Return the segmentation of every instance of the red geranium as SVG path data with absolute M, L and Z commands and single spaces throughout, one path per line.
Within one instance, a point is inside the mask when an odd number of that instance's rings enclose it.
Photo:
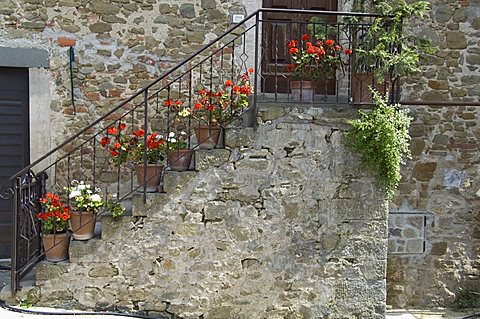
M 343 51 L 341 44 L 335 44 L 335 40 L 331 39 L 322 40 L 313 38 L 311 39 L 309 35 L 303 34 L 301 38 L 302 42 L 301 46 L 298 40 L 291 40 L 287 45 L 292 61 L 292 63 L 287 66 L 288 71 L 293 73 L 296 78 L 306 80 L 315 80 L 321 77 L 331 78 L 339 66 L 341 69 L 348 59 L 342 59 L 342 54 L 352 54 L 350 49 Z M 310 39 L 311 41 L 306 41 Z
M 147 137 L 146 147 L 144 147 L 144 137 L 145 133 L 144 129 L 132 130 L 130 134 L 125 134 L 126 127 L 125 123 L 122 122 L 117 125 L 107 129 L 107 135 L 102 138 L 101 143 L 102 147 L 108 149 L 110 154 L 113 158 L 113 162 L 118 165 L 122 164 L 130 160 L 136 164 L 143 162 L 143 155 L 145 148 L 147 152 L 147 159 L 148 163 L 156 163 L 165 159 L 165 152 L 164 139 L 157 133 L 153 133 Z M 170 100 L 166 104 L 173 103 L 174 106 L 177 103 Z
M 210 90 L 203 88 L 198 91 L 198 96 L 192 109 L 184 108 L 178 112 L 179 116 L 184 117 L 192 115 L 195 118 L 205 123 L 216 125 L 218 124 L 223 125 L 227 123 L 233 118 L 239 114 L 248 107 L 248 97 L 253 91 L 253 87 L 250 83 L 250 75 L 254 73 L 254 68 L 249 68 L 247 72 L 241 74 L 238 85 L 231 79 L 226 80 L 220 89 Z
M 42 211 L 37 214 L 36 218 L 42 222 L 42 230 L 43 234 L 60 233 L 66 232 L 68 228 L 68 221 L 70 218 L 69 208 L 62 203 L 59 196 L 52 193 L 47 193 L 45 197 L 38 199 L 42 207 Z

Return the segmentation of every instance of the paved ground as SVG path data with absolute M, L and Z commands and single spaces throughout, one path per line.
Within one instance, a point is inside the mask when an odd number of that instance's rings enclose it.
M 455 312 L 447 310 L 387 310 L 387 319 L 446 319 L 444 318 L 453 319 L 458 319 L 463 318 L 476 313 L 480 312 L 480 310 L 475 311 L 461 312 Z M 478 318 L 480 319 L 480 315 Z
M 473 313 L 474 312 L 460 313 L 454 313 L 449 311 L 437 310 L 389 310 L 387 313 L 386 319 L 458 319 L 463 318 Z M 43 319 L 62 318 L 89 319 L 111 319 L 132 318 L 132 316 L 106 315 L 80 315 L 68 316 L 63 314 L 61 315 L 47 315 L 31 314 L 19 313 L 7 310 L 0 307 L 0 319 Z M 28 308 L 28 310 L 47 312 L 51 312 L 51 313 L 60 311 L 65 312 L 65 310 L 61 310 L 46 308 Z

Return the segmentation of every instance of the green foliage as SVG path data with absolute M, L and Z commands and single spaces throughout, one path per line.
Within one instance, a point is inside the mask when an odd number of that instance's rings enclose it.
M 111 212 L 114 219 L 118 218 L 124 215 L 125 213 L 125 208 L 118 200 L 117 194 L 113 193 L 114 194 L 108 193 L 107 194 L 107 198 L 105 206 L 105 210 Z
M 309 34 L 311 34 L 314 38 L 319 39 L 337 39 L 337 26 L 334 24 L 328 24 L 323 17 L 313 16 L 308 22 L 306 28 Z
M 410 143 L 409 128 L 411 119 L 408 115 L 408 110 L 401 109 L 399 105 L 389 105 L 386 100 L 381 97 L 378 92 L 372 90 L 375 102 L 375 108 L 369 112 L 360 111 L 360 119 L 349 121 L 352 129 L 346 133 L 347 141 L 347 145 L 360 154 L 363 162 L 368 169 L 377 173 L 377 181 L 380 187 L 384 188 L 389 199 L 393 197 L 394 192 L 401 178 L 400 171 L 400 164 L 404 164 L 404 158 L 410 158 L 409 143 Z
M 455 296 L 455 298 L 451 304 L 451 307 L 455 309 L 477 308 L 480 307 L 480 288 L 476 289 L 466 288 L 459 288 L 458 292 Z
M 419 65 L 422 55 L 434 53 L 435 49 L 431 46 L 429 40 L 420 38 L 415 35 L 410 28 L 403 28 L 403 24 L 410 19 L 417 18 L 423 19 L 429 10 L 429 2 L 425 1 L 385 0 L 361 0 L 357 3 L 356 10 L 365 10 L 368 5 L 374 12 L 381 15 L 374 19 L 373 23 L 365 37 L 361 41 L 357 50 L 357 66 L 366 69 L 375 69 L 375 76 L 378 81 L 382 81 L 388 75 L 391 79 L 395 76 L 402 76 L 420 71 Z
M 123 207 L 123 205 L 119 203 L 114 203 L 108 202 L 107 206 L 107 210 L 108 210 L 112 213 L 112 217 L 114 218 L 118 218 L 124 215 L 125 211 L 125 207 Z

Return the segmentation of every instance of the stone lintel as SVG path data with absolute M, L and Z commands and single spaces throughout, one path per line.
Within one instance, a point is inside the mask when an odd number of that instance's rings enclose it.
M 32 67 L 49 68 L 49 53 L 46 49 L 32 48 L 20 48 L 0 47 L 0 67 L 23 67 L 28 68 Z

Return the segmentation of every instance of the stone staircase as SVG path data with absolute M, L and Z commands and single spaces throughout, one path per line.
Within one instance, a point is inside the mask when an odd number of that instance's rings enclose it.
M 374 179 L 363 171 L 356 156 L 344 148 L 341 132 L 349 128 L 345 121 L 355 117 L 356 112 L 350 109 L 263 105 L 259 107 L 257 131 L 250 128 L 232 128 L 225 131 L 225 149 L 196 150 L 194 158 L 195 171 L 176 172 L 167 170 L 164 174 L 164 193 L 149 193 L 145 204 L 142 194 L 134 194 L 130 213 L 116 220 L 107 215 L 101 218 L 101 235 L 87 241 L 71 241 L 69 262 L 55 263 L 42 262 L 36 266 L 36 284 L 19 292 L 15 297 L 37 305 L 81 309 L 107 309 L 121 311 L 133 311 L 163 318 L 323 318 L 345 318 L 356 315 L 360 318 L 385 318 L 385 280 L 387 225 L 387 204 L 382 195 L 376 191 Z

